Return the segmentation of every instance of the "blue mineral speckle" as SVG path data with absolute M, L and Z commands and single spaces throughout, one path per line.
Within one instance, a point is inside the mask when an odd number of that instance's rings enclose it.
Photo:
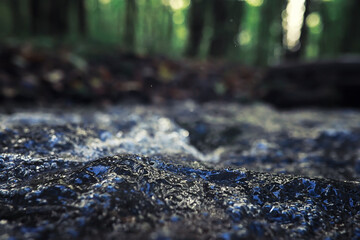
M 279 198 L 280 193 L 280 189 L 279 191 L 276 191 L 272 192 L 275 197 L 278 198 Z
M 102 174 L 106 172 L 109 168 L 110 167 L 99 165 L 97 166 L 92 166 L 86 169 L 88 170 L 88 171 L 93 173 L 97 176 Z
M 99 135 L 101 136 L 99 136 L 101 140 L 101 141 L 105 141 L 111 138 L 112 136 L 112 134 L 110 132 L 106 131 L 101 131 Z
M 231 236 L 230 233 L 222 233 L 220 236 L 221 239 L 226 240 L 231 240 Z
M 76 178 L 74 182 L 77 184 L 82 184 L 83 182 L 80 178 Z
M 173 222 L 177 222 L 181 220 L 182 219 L 178 216 L 174 215 L 175 216 L 171 216 L 170 220 Z
M 263 202 L 260 198 L 259 195 L 253 195 L 253 198 L 255 201 L 256 202 L 259 204 L 263 204 Z

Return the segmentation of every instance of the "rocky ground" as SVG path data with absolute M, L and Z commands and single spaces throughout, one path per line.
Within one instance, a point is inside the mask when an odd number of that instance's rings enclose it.
M 353 110 L 327 110 L 307 109 L 287 111 L 279 111 L 262 104 L 242 105 L 231 103 L 216 103 L 196 104 L 190 100 L 166 105 L 110 105 L 106 107 L 72 107 L 30 108 L 12 107 L 11 111 L 3 109 L 0 115 L 0 239 L 180 239 L 360 239 L 360 112 Z

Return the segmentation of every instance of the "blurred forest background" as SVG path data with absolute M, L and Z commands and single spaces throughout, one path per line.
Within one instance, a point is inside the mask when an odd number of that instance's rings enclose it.
M 354 0 L 191 0 L 43 0 L 0 0 L 0 36 L 3 42 L 10 42 L 26 40 L 45 46 L 64 44 L 79 46 L 116 47 L 142 55 L 162 55 L 172 58 L 188 57 L 200 59 L 213 58 L 224 58 L 251 65 L 264 66 L 278 63 L 283 60 L 301 60 L 323 58 L 332 58 L 346 54 L 360 53 L 360 0 Z
M 360 0 L 168 0 L 0 0 L 0 100 L 46 102 L 50 100 L 108 102 L 138 98 L 146 102 L 165 102 L 173 99 L 177 100 L 192 99 L 202 101 L 224 100 L 235 101 L 263 101 L 286 107 L 311 105 L 359 107 L 360 75 Z

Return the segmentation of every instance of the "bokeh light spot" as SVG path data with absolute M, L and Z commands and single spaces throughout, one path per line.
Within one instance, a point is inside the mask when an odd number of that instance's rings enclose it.
M 243 46 L 244 45 L 248 45 L 250 42 L 252 38 L 252 37 L 249 31 L 247 30 L 243 30 L 243 32 L 242 30 L 238 36 L 238 40 L 239 44 Z
M 190 4 L 190 0 L 169 0 L 169 4 L 174 11 L 179 10 L 187 8 Z
M 306 22 L 307 26 L 311 28 L 316 27 L 320 24 L 320 17 L 319 13 L 316 12 L 309 14 L 310 15 L 306 18 Z
M 173 22 L 178 25 L 180 25 L 184 23 L 185 18 L 183 12 L 179 11 L 178 11 L 174 13 L 173 16 Z
M 264 1 L 265 0 L 246 0 L 246 2 L 250 5 L 254 7 L 258 7 L 262 5 Z
M 105 5 L 110 3 L 112 1 L 110 0 L 100 0 L 100 3 Z

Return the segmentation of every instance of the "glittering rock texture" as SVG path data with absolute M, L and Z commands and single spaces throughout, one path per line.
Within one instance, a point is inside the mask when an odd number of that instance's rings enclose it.
M 68 109 L 59 108 L 15 109 L 12 114 L 0 113 L 0 239 L 229 239 L 360 239 L 360 112 L 347 110 L 303 110 L 280 112 L 264 105 L 257 104 L 249 106 L 210 103 L 199 105 L 189 101 L 168 106 L 149 106 L 133 105 L 98 108 Z

